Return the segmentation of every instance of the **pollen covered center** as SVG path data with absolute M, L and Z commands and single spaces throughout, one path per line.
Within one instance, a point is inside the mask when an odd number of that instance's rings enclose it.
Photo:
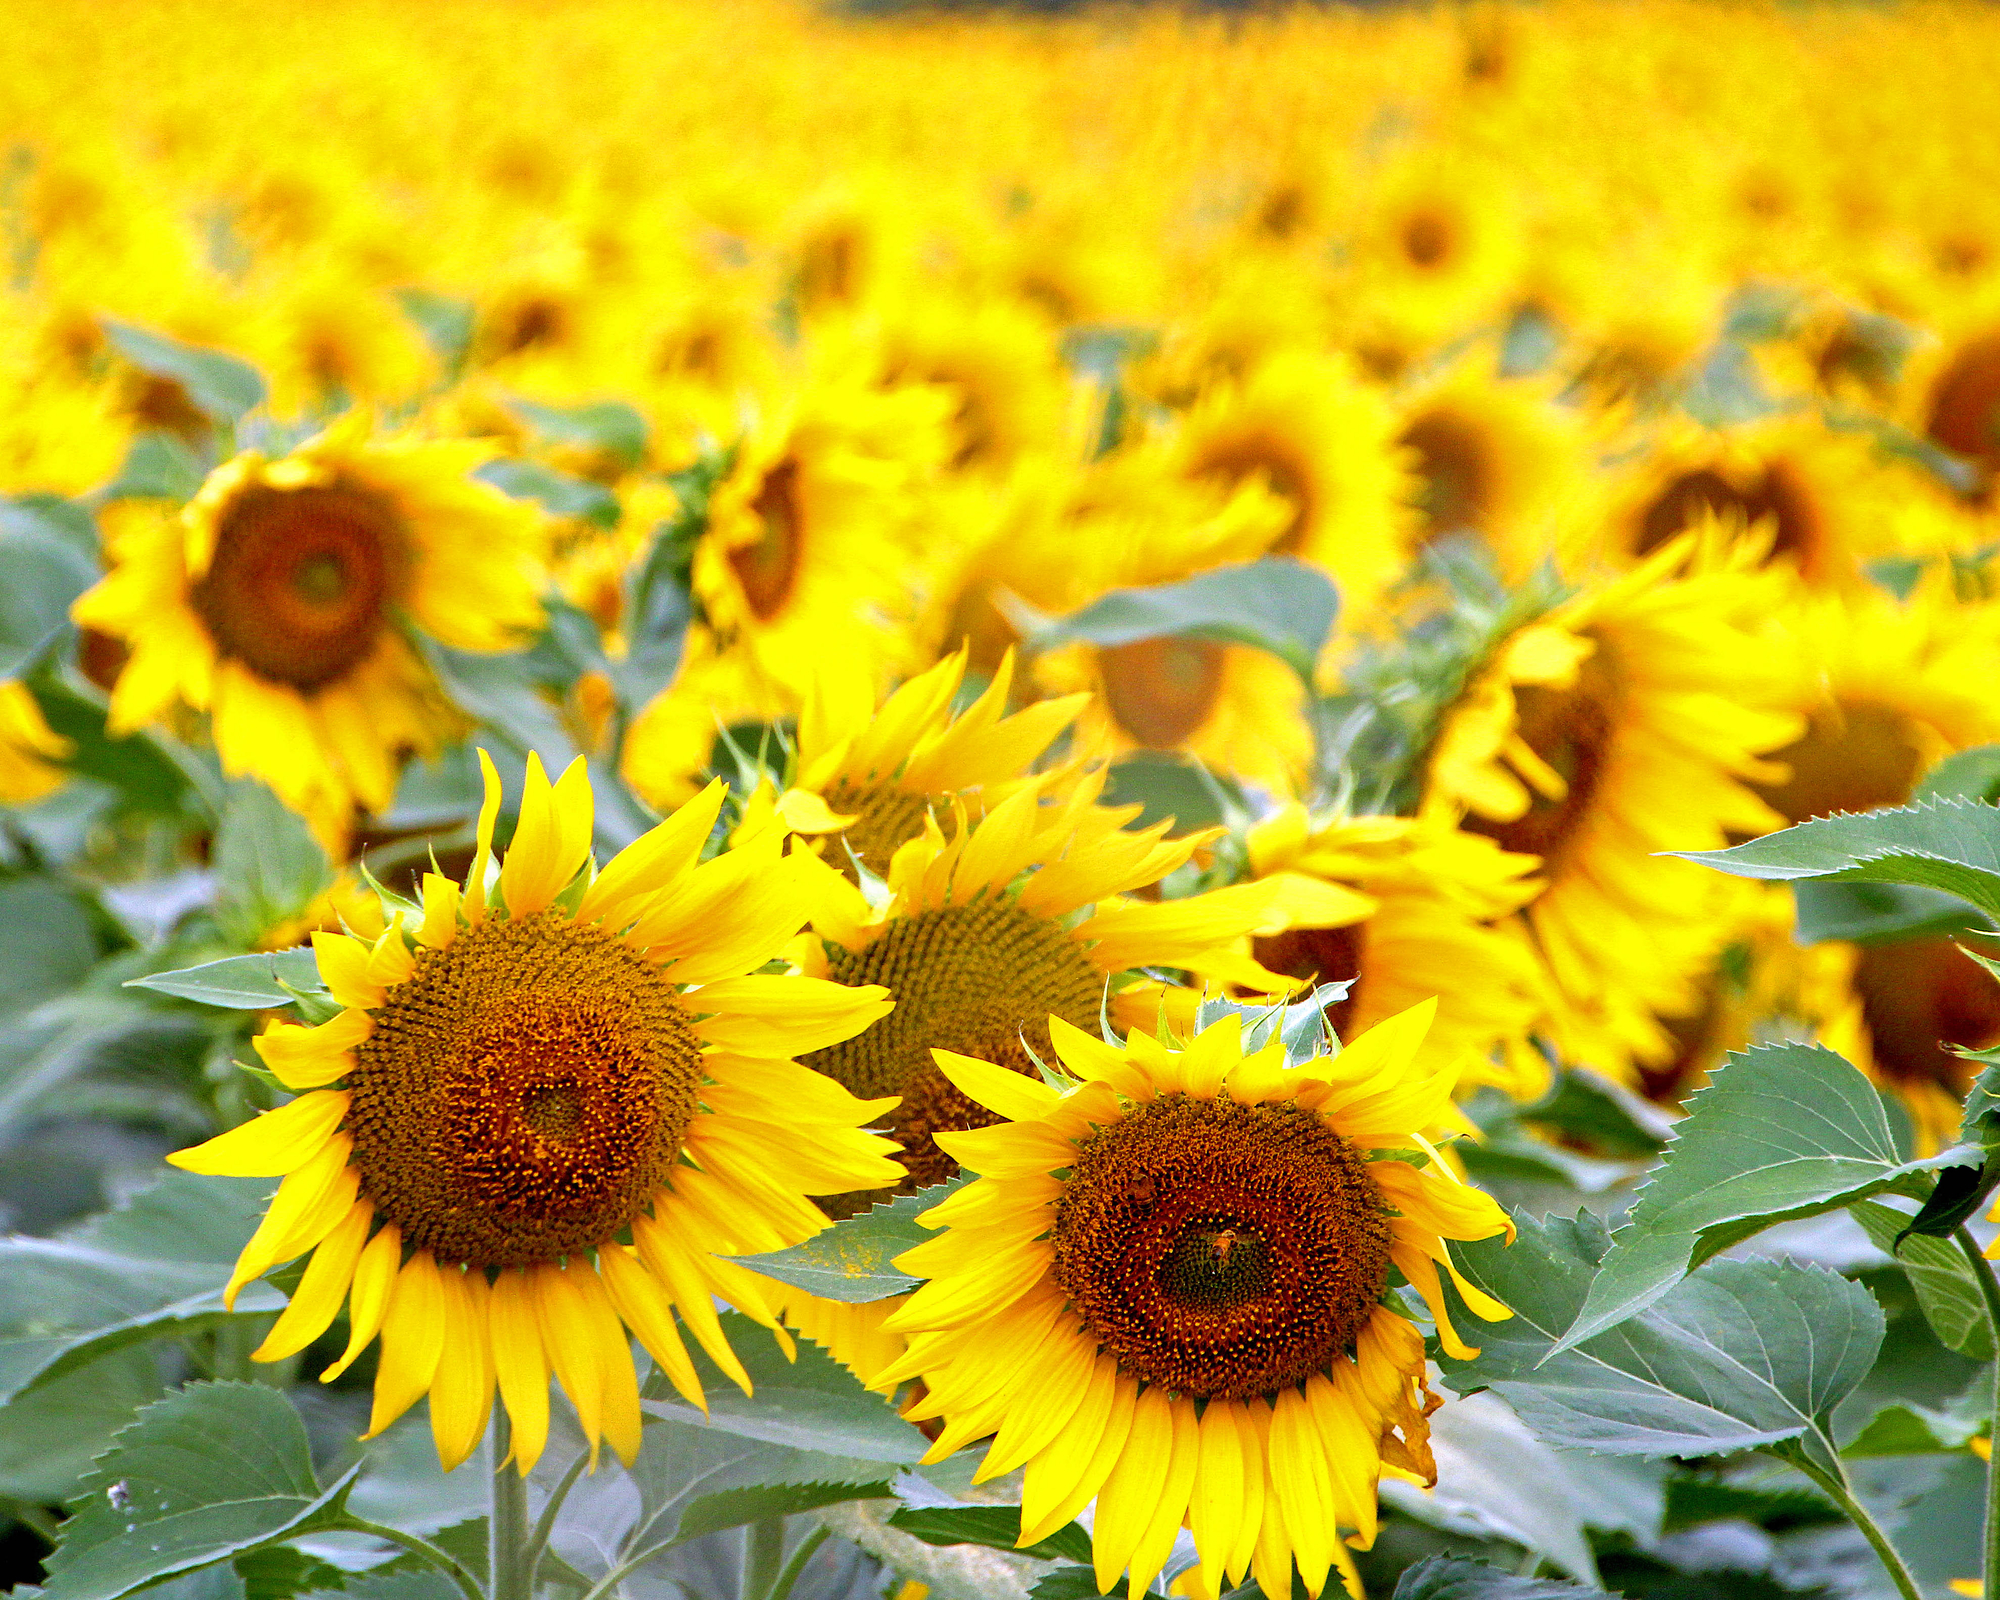
M 1617 691 L 1615 676 L 1605 660 L 1606 648 L 1601 641 L 1597 652 L 1582 662 L 1574 687 L 1560 689 L 1526 684 L 1515 689 L 1519 737 L 1559 782 L 1550 786 L 1544 773 L 1524 814 L 1505 823 L 1469 817 L 1464 827 L 1495 839 L 1505 850 L 1543 856 L 1548 870 L 1556 871 L 1590 812 L 1610 762 Z
M 842 777 L 829 786 L 824 797 L 831 811 L 857 817 L 831 844 L 827 859 L 853 881 L 857 877 L 849 851 L 870 872 L 878 876 L 886 875 L 890 858 L 899 846 L 922 833 L 930 802 L 926 795 L 896 788 L 890 783 L 860 783 Z
M 672 985 L 621 940 L 554 909 L 519 921 L 491 921 L 464 931 L 447 951 L 420 950 L 414 976 L 390 990 L 370 1039 L 357 1049 L 348 1122 L 364 1193 L 413 1247 L 430 1249 L 442 1260 L 501 1267 L 553 1260 L 603 1244 L 632 1220 L 670 1176 L 695 1107 L 703 1060 L 693 1021 Z
M 750 505 L 761 527 L 758 539 L 731 552 L 728 559 L 742 586 L 748 607 L 760 621 L 771 621 L 785 608 L 797 581 L 801 558 L 804 518 L 801 501 L 800 466 L 795 460 L 785 459 L 766 472 Z
M 1391 1233 L 1382 1199 L 1360 1156 L 1317 1115 L 1291 1106 L 1253 1105 L 1175 1095 L 1137 1109 L 1084 1143 L 1057 1205 L 1053 1235 L 1054 1275 L 1097 1340 L 1132 1376 L 1194 1398 L 1240 1398 L 1269 1393 L 1301 1381 L 1348 1348 L 1367 1321 L 1386 1281 Z
M 409 541 L 395 513 L 367 490 L 339 484 L 282 490 L 258 483 L 239 492 L 220 515 L 210 567 L 192 588 L 193 604 L 220 653 L 264 678 L 309 694 L 351 674 L 375 649 L 399 590 Z
M 1098 654 L 1106 704 L 1116 722 L 1137 744 L 1156 749 L 1173 749 L 1197 733 L 1211 716 L 1222 687 L 1225 663 L 1223 647 L 1212 640 L 1164 636 L 1103 648 Z
M 959 1169 L 933 1142 L 933 1134 L 991 1125 L 999 1119 L 961 1094 L 939 1072 L 929 1052 L 934 1046 L 1028 1073 L 1033 1067 L 1022 1040 L 1046 1061 L 1051 1051 L 1047 1022 L 1051 1013 L 1095 1031 L 1104 979 L 1057 925 L 1023 911 L 1005 896 L 983 895 L 961 905 L 945 907 L 893 922 L 858 955 L 835 947 L 829 954 L 829 977 L 846 985 L 883 984 L 894 996 L 895 1009 L 858 1036 L 800 1058 L 862 1098 L 901 1095 L 904 1100 L 878 1124 L 897 1140 L 909 1176 L 898 1193 L 946 1180 Z M 834 1206 L 839 1213 L 865 1205 L 867 1196 Z

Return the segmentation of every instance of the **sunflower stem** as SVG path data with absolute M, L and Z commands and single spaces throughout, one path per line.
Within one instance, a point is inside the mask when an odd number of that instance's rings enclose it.
M 831 1530 L 823 1524 L 813 1529 L 802 1541 L 778 1576 L 766 1600 L 788 1600 L 791 1592 L 809 1560 L 830 1535 Z
M 1867 1539 L 1904 1600 L 1923 1600 L 1923 1596 L 1902 1557 L 1884 1531 L 1854 1494 L 1843 1473 L 1836 1469 L 1830 1470 L 1811 1458 L 1803 1449 L 1783 1452 L 1782 1458 L 1797 1468 L 1827 1494 Z
M 487 1447 L 490 1476 L 489 1525 L 489 1583 L 491 1600 L 533 1600 L 535 1568 L 539 1565 L 539 1551 L 531 1548 L 525 1479 L 509 1462 L 512 1433 L 503 1407 L 495 1406 Z
M 1983 1298 L 1996 1353 L 1993 1366 L 1991 1403 L 1988 1428 L 1989 1440 L 2000 1426 L 2000 1280 L 1973 1235 L 1962 1225 L 1953 1234 L 1970 1264 Z M 1985 1595 L 2000 1596 L 2000 1464 L 1989 1459 L 1986 1475 L 1982 1574 Z
M 770 1600 L 779 1581 L 784 1560 L 784 1517 L 759 1518 L 745 1526 L 743 1561 L 739 1600 Z

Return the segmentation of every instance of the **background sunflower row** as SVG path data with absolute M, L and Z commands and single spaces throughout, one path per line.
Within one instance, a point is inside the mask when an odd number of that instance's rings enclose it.
M 12 1221 L 44 1234 L 121 1195 L 157 1156 L 271 1102 L 231 1068 L 250 1027 L 118 985 L 371 919 L 365 878 L 413 894 L 431 857 L 462 873 L 481 801 L 471 746 L 591 764 L 603 856 L 723 773 L 733 789 L 714 849 L 778 822 L 833 872 L 788 959 L 799 972 L 896 990 L 900 1009 L 822 1070 L 933 1118 L 944 1080 L 910 1092 L 933 1044 L 992 1058 L 1053 1012 L 1082 1027 L 1184 1017 L 1200 990 L 1353 979 L 1330 1013 L 1345 1038 L 1436 994 L 1431 1051 L 1489 1140 L 1466 1164 L 1508 1198 L 1611 1206 L 1660 1129 L 1631 1089 L 1670 1110 L 1732 1046 L 1815 1034 L 1897 1091 L 1920 1145 L 1947 1142 L 1970 1074 L 1944 1047 L 2000 1039 L 1992 985 L 1951 943 L 1970 919 L 1934 902 L 1867 903 L 1793 899 L 1662 857 L 1921 792 L 1986 793 L 1985 767 L 1940 760 L 1994 741 L 1991 475 L 2000 461 L 2000 258 L 1975 129 L 1991 21 L 1949 6 L 1839 15 L 1475 8 L 1440 15 L 851 24 L 755 5 L 690 15 L 583 6 L 532 50 L 512 8 L 319 15 L 310 43 L 257 10 L 121 10 L 84 46 L 20 28 L 0 110 L 12 134 L 5 378 L 6 739 L 19 1034 L 6 1084 Z M 880 890 L 919 881 L 1025 783 L 1105 856 L 1012 943 L 966 929 L 983 966 L 912 963 Z M 66 1458 L 24 1433 L 8 1493 L 31 1522 L 159 1376 L 135 1369 Z M 1967 1375 L 1911 1320 L 1929 1401 Z M 1108 833 L 1175 819 L 1132 866 Z M 1136 620 L 1108 594 L 1157 589 Z

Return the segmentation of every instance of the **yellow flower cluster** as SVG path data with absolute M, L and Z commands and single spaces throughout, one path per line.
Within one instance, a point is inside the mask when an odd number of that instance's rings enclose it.
M 1555 1064 L 1593 1069 L 1671 1103 L 1758 1029 L 1813 1029 L 1902 1094 L 1927 1139 L 1955 1122 L 1965 1066 L 1941 1046 L 2000 1043 L 2000 999 L 1950 940 L 1795 948 L 1786 900 L 1675 858 L 1818 815 L 1906 801 L 1939 758 L 2000 737 L 2000 156 L 1989 133 L 2000 15 L 1942 2 L 1824 11 L 1571 3 L 1380 12 L 855 18 L 774 1 L 277 7 L 154 0 L 106 9 L 81 40 L 22 8 L 0 35 L 0 493 L 80 500 L 102 528 L 103 572 L 72 605 L 65 700 L 263 779 L 345 861 L 389 811 L 414 759 L 485 737 L 504 679 L 584 760 L 553 786 L 533 756 L 503 867 L 491 765 L 468 859 L 315 936 L 337 1016 L 256 1040 L 292 1102 L 178 1159 L 198 1171 L 285 1177 L 231 1287 L 314 1252 L 264 1354 L 294 1355 L 349 1310 L 349 1362 L 379 1333 L 376 1430 L 427 1393 L 446 1462 L 471 1452 L 499 1394 L 524 1468 L 546 1438 L 551 1374 L 599 1441 L 639 1447 L 628 1329 L 689 1402 L 703 1393 L 676 1321 L 735 1378 L 711 1299 L 823 1339 L 880 1389 L 919 1377 L 950 1449 L 992 1434 L 991 1471 L 1026 1466 L 1030 1533 L 1098 1498 L 1098 1578 L 1153 1576 L 1186 1519 L 1204 1578 L 1323 1584 L 1373 1532 L 1379 1474 L 1430 1479 L 1420 1341 L 1382 1290 L 1400 1271 L 1452 1349 L 1442 1245 L 1506 1227 L 1433 1148 L 1481 1086 L 1533 1099 Z M 908 1300 L 861 1311 L 813 1302 L 731 1264 L 962 1170 Z M 1226 627 L 1054 630 L 1109 594 L 1231 574 L 1252 585 Z M 1299 1066 L 1197 1011 L 1203 997 L 1287 998 L 1315 981 L 1343 1053 Z M 0 683 L 0 792 L 28 804 L 58 784 L 73 747 L 28 678 Z M 1299 661 L 1272 647 L 1279 612 L 1333 588 L 1339 620 Z M 1180 804 L 1124 805 L 1169 773 Z

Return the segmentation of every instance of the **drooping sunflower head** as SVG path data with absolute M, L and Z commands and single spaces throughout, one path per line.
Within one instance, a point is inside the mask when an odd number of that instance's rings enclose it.
M 341 1012 L 316 1028 L 281 1023 L 255 1040 L 260 1056 L 298 1099 L 173 1160 L 194 1172 L 286 1175 L 266 1218 L 238 1261 L 228 1291 L 310 1250 L 305 1276 L 258 1358 L 279 1359 L 313 1342 L 347 1300 L 354 1333 L 335 1373 L 380 1333 L 384 1345 L 370 1432 L 378 1432 L 427 1391 L 441 1458 L 450 1468 L 476 1444 L 499 1383 L 524 1471 L 543 1448 L 551 1369 L 577 1404 L 587 1432 L 631 1459 L 639 1430 L 627 1327 L 692 1403 L 703 1403 L 673 1312 L 728 1373 L 742 1375 L 713 1317 L 712 1293 L 771 1323 L 753 1280 L 714 1257 L 803 1238 L 824 1222 L 804 1198 L 894 1176 L 883 1142 L 855 1126 L 884 1105 L 864 1105 L 788 1058 L 847 1037 L 889 1009 L 882 990 L 756 974 L 804 920 L 798 882 L 776 832 L 702 862 L 722 796 L 716 785 L 595 872 L 590 791 L 580 760 L 552 787 L 531 755 L 516 838 L 495 872 L 490 845 L 501 793 L 490 761 L 476 860 L 464 884 L 430 873 L 414 927 L 400 914 L 375 940 L 315 933 L 319 972 Z
M 1246 938 L 1257 928 L 1283 925 L 1282 911 L 1299 886 L 1291 880 L 1242 885 L 1163 904 L 1127 901 L 1120 896 L 1156 884 L 1212 836 L 1164 837 L 1167 823 L 1127 832 L 1136 808 L 1096 805 L 1103 774 L 1088 775 L 1060 800 L 1024 785 L 975 822 L 961 803 L 943 820 L 927 815 L 920 834 L 895 850 L 887 869 L 887 900 L 872 906 L 860 888 L 828 864 L 819 864 L 813 923 L 823 945 L 812 966 L 840 984 L 881 985 L 896 998 L 896 1010 L 880 1024 L 807 1057 L 805 1062 L 863 1097 L 900 1096 L 881 1123 L 902 1146 L 906 1191 L 948 1178 L 957 1168 L 936 1135 L 981 1123 L 987 1114 L 938 1073 L 932 1047 L 977 1054 L 1026 1075 L 1049 1049 L 1048 1017 L 1095 1028 L 1106 1011 L 1127 1024 L 1157 1017 L 1158 990 L 1133 988 L 1141 967 L 1171 967 L 1269 992 L 1289 986 L 1249 957 Z
M 215 742 L 227 771 L 256 773 L 301 811 L 387 805 L 401 754 L 430 747 L 459 724 L 401 631 L 406 619 L 447 644 L 467 650 L 497 650 L 519 642 L 541 622 L 539 515 L 469 476 L 485 452 L 467 443 L 369 439 L 367 418 L 354 413 L 278 460 L 247 451 L 217 469 L 177 518 L 132 523 L 116 542 L 110 574 L 74 604 L 77 622 L 123 642 L 129 653 L 111 694 L 110 724 L 119 731 L 145 726 L 178 702 L 212 715 Z
M 1319 1593 L 1348 1533 L 1365 1546 L 1376 1530 L 1375 1485 L 1383 1470 L 1430 1481 L 1422 1341 L 1388 1292 L 1395 1270 L 1428 1302 L 1447 1350 L 1465 1349 L 1449 1320 L 1437 1266 L 1454 1272 L 1443 1240 L 1491 1237 L 1509 1226 L 1493 1200 L 1456 1182 L 1433 1158 L 1422 1131 L 1450 1113 L 1450 1076 L 1412 1065 L 1432 1010 L 1426 1003 L 1358 1036 L 1342 1055 L 1289 1064 L 1282 1047 L 1247 1048 L 1239 1017 L 1229 1016 L 1178 1047 L 1135 1033 L 1124 1049 L 1051 1018 L 1058 1068 L 1043 1082 L 939 1050 L 938 1067 L 994 1124 L 939 1140 L 977 1179 L 921 1219 L 944 1233 L 898 1258 L 899 1268 L 928 1280 L 887 1322 L 912 1342 L 886 1377 L 922 1376 L 928 1392 L 912 1416 L 943 1419 L 932 1458 L 994 1433 L 980 1479 L 1025 1466 L 1024 1544 L 1096 1496 L 1095 1558 L 1100 1589 L 1129 1568 L 1136 1591 L 1158 1571 L 1184 1518 L 1192 1527 L 1207 1584 L 1251 1570 L 1282 1593 L 1294 1562 L 1310 1593 Z M 1196 1491 L 1196 1475 L 1222 1471 L 1229 1494 Z M 1464 1299 L 1482 1317 L 1508 1314 L 1475 1290 Z

